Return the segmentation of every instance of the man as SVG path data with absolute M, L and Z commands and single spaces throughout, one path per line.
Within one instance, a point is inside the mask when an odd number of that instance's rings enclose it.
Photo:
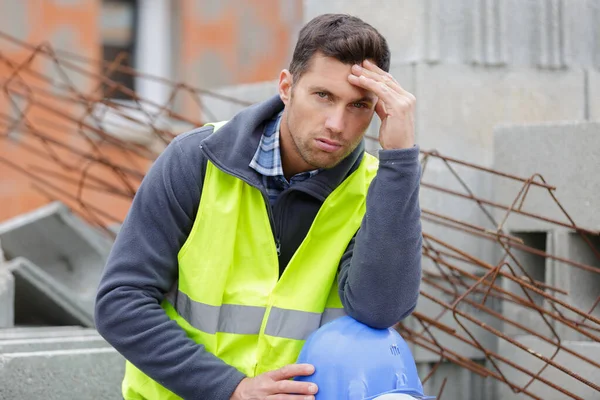
M 413 121 L 415 99 L 389 73 L 390 55 L 386 40 L 372 27 L 357 18 L 343 15 L 322 15 L 302 28 L 289 69 L 281 71 L 278 96 L 244 110 L 227 123 L 206 126 L 177 137 L 154 163 L 138 191 L 114 245 L 98 290 L 96 310 L 97 330 L 128 360 L 123 385 L 124 399 L 312 399 L 318 389 L 315 384 L 290 379 L 313 374 L 313 366 L 294 364 L 307 336 L 328 321 L 344 313 L 373 328 L 387 328 L 409 315 L 415 307 L 419 289 L 422 238 L 418 197 L 420 168 Z M 379 161 L 364 152 L 363 136 L 375 113 L 381 120 Z

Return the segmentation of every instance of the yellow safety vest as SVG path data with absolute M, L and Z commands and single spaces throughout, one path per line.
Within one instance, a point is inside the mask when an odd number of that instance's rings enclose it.
M 308 233 L 280 277 L 277 252 L 264 198 L 258 189 L 219 169 L 208 161 L 199 208 L 190 234 L 178 255 L 179 272 L 178 287 L 167 296 L 162 305 L 169 317 L 177 322 L 195 342 L 203 344 L 207 350 L 250 377 L 296 362 L 299 353 L 307 337 L 323 324 L 345 314 L 338 294 L 337 271 L 341 257 L 360 225 L 366 208 L 366 198 L 369 185 L 377 171 L 378 160 L 365 152 L 361 165 L 329 195 L 322 205 Z M 121 392 L 126 400 L 181 399 L 128 362 Z M 215 124 L 215 130 L 223 124 Z

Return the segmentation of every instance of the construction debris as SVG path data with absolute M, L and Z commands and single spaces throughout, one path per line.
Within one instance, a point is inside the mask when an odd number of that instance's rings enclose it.
M 424 241 L 422 285 L 418 308 L 411 317 L 396 327 L 412 347 L 427 392 L 438 394 L 438 400 L 457 398 L 462 385 L 469 385 L 470 398 L 600 399 L 600 247 L 599 226 L 576 210 L 579 219 L 575 221 L 560 202 L 555 185 L 534 172 L 509 173 L 510 168 L 481 166 L 431 151 L 422 150 L 422 184 Z M 39 164 L 25 165 L 6 152 L 0 154 L 0 163 L 22 173 L 44 195 L 67 205 L 93 226 L 112 238 L 123 217 L 114 214 L 106 204 L 129 204 L 149 164 L 183 126 L 200 126 L 202 114 L 211 121 L 209 103 L 201 99 L 212 96 L 239 104 L 244 103 L 178 83 L 139 74 L 119 65 L 120 59 L 103 64 L 68 53 L 55 51 L 48 45 L 32 46 L 0 33 L 0 38 L 30 51 L 28 59 L 14 61 L 0 54 L 0 63 L 12 72 L 0 85 L 11 112 L 0 111 L 0 144 L 19 142 L 19 149 L 39 157 Z M 110 79 L 113 71 L 162 82 L 172 89 L 168 104 L 155 104 Z M 52 353 L 78 363 L 97 362 L 94 372 L 99 378 L 121 366 L 120 360 L 104 348 Z M 29 358 L 9 355 L 9 363 L 44 374 L 58 366 L 61 374 L 68 363 L 50 364 L 49 357 Z M 75 282 L 96 280 L 96 266 L 92 272 L 65 274 L 59 280 L 72 281 L 69 291 L 77 293 Z M 98 90 L 103 86 L 129 95 L 131 102 L 117 103 Z M 69 80 L 74 75 L 92 82 L 97 89 L 85 94 Z M 592 124 L 582 128 L 593 131 L 588 146 L 600 148 L 600 126 Z M 195 101 L 195 108 L 187 104 L 185 113 L 175 103 L 183 92 Z M 36 66 L 39 60 L 52 64 L 59 73 L 43 74 Z M 120 134 L 124 125 L 141 127 L 135 139 Z M 5 250 L 9 259 L 21 256 L 29 249 Z M 0 368 L 0 380 L 7 379 L 7 368 Z M 598 211 L 598 202 L 581 208 Z M 538 207 L 539 199 L 554 207 Z M 44 260 L 35 259 L 34 263 L 43 269 Z M 103 65 L 102 74 L 96 72 L 97 65 Z M 539 163 L 556 161 L 541 157 Z M 569 209 L 577 206 L 570 197 Z M 497 189 L 480 191 L 481 186 Z

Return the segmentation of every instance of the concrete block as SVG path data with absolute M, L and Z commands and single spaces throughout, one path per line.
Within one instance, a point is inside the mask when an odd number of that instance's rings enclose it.
M 89 313 L 93 312 L 94 301 L 98 283 L 112 243 L 106 238 L 70 212 L 68 208 L 62 203 L 54 202 L 30 213 L 21 215 L 0 224 L 0 238 L 6 256 L 8 260 L 20 257 L 24 257 L 73 293 L 78 300 Z
M 584 102 L 582 94 L 584 90 L 584 75 L 582 71 L 573 70 L 556 72 L 514 68 L 510 69 L 496 69 L 451 65 L 426 65 L 418 64 L 416 69 L 418 141 L 423 149 L 436 149 L 443 154 L 463 159 L 478 164 L 491 165 L 493 158 L 493 128 L 499 123 L 519 123 L 555 120 L 580 120 L 584 118 Z
M 437 319 L 443 325 L 454 330 L 455 334 L 471 342 L 470 332 L 485 350 L 496 352 L 497 337 L 477 324 L 458 314 L 455 319 L 452 311 L 448 311 L 443 314 L 444 308 L 426 297 L 420 296 L 416 311 L 429 317 Z M 474 360 L 485 360 L 485 354 L 479 348 L 466 343 L 450 334 L 431 325 L 428 329 L 434 337 L 435 341 L 445 348 L 449 349 L 462 357 Z M 458 306 L 458 310 L 466 314 L 489 327 L 498 329 L 502 326 L 500 320 L 473 306 L 464 302 Z M 410 344 L 411 350 L 416 361 L 420 363 L 433 363 L 440 360 L 440 356 L 422 347 Z M 423 284 L 423 290 L 435 298 L 451 305 L 458 296 L 453 296 Z M 425 338 L 431 340 L 432 338 L 413 317 L 409 317 L 403 324 L 418 332 L 422 332 Z M 489 296 L 484 305 L 499 313 L 499 303 Z M 483 300 L 483 295 L 468 295 L 466 299 L 479 303 Z M 462 288 L 458 291 L 462 295 L 466 289 Z
M 494 167 L 503 172 L 527 178 L 537 173 L 541 174 L 547 183 L 557 187 L 555 194 L 558 200 L 577 224 L 583 227 L 594 229 L 600 229 L 600 199 L 597 195 L 600 191 L 600 177 L 597 173 L 598 161 L 600 157 L 600 123 L 582 122 L 562 122 L 558 123 L 521 126 L 509 126 L 497 127 L 494 132 Z M 549 217 L 563 223 L 569 222 L 546 189 L 532 186 L 522 207 L 523 211 Z M 528 217 L 512 214 L 506 224 L 506 229 L 513 231 L 544 231 L 561 227 Z M 511 205 L 524 184 L 504 178 L 496 178 L 494 186 L 495 201 L 507 205 Z
M 80 327 L 82 326 L 29 326 L 25 327 L 16 327 L 0 330 L 0 341 L 14 340 L 41 339 L 63 338 L 74 337 L 91 336 L 95 337 L 99 334 L 95 329 Z
M 79 349 L 104 348 L 110 346 L 100 335 L 85 335 L 81 336 L 53 338 L 18 339 L 4 340 L 0 340 L 0 354 L 5 353 L 30 352 Z
M 547 337 L 552 337 L 552 328 L 551 318 L 546 322 L 540 313 L 527 306 L 523 306 L 510 301 L 502 301 L 502 313 L 510 320 Z M 511 248 L 510 252 L 515 258 L 508 256 L 506 260 L 514 272 L 514 277 L 521 278 L 528 276 L 532 279 L 542 283 L 546 282 L 546 258 L 515 248 Z M 501 278 L 502 288 L 526 302 L 532 300 L 537 306 L 544 307 L 544 297 L 524 287 L 519 283 L 506 278 Z M 541 251 L 547 251 L 547 234 L 543 232 L 511 232 L 511 236 L 521 239 L 525 245 Z M 503 332 L 512 337 L 523 335 L 529 333 L 511 323 L 503 323 Z M 503 271 L 512 275 L 511 269 L 505 267 Z
M 423 385 L 425 394 L 431 396 L 438 396 L 442 385 L 447 378 L 447 380 L 440 398 L 441 399 L 482 400 L 495 400 L 493 389 L 495 382 L 491 379 L 486 379 L 466 369 L 451 363 L 443 362 Z M 422 380 L 429 374 L 436 364 L 434 363 L 417 363 L 417 369 Z
M 523 350 L 514 345 L 503 340 L 499 344 L 500 355 L 535 375 L 547 364 L 532 354 L 536 353 L 551 359 L 559 365 L 588 381 L 597 384 L 600 373 L 600 369 L 562 350 L 554 357 L 557 347 L 542 341 L 532 336 L 522 336 L 517 339 L 528 351 Z M 564 372 L 549 365 L 540 376 L 555 385 L 583 399 L 589 400 L 600 399 L 600 392 Z M 528 387 L 528 391 L 539 398 L 546 400 L 560 400 L 573 397 L 563 393 L 542 382 L 537 380 Z M 600 343 L 563 341 L 562 345 L 567 348 L 587 357 L 596 362 L 600 359 Z M 500 369 L 510 382 L 521 387 L 527 384 L 532 377 L 504 363 L 499 362 Z M 507 384 L 499 384 L 499 400 L 528 399 L 533 398 L 523 394 L 515 394 Z
M 2 265 L 2 261 L 0 259 L 0 328 L 9 328 L 13 326 L 14 322 L 14 276 Z
M 90 327 L 94 326 L 93 308 L 83 302 L 74 292 L 36 265 L 26 259 L 19 257 L 9 262 L 8 267 L 15 278 L 15 323 L 19 324 L 40 325 L 81 325 Z
M 83 349 L 9 353 L 0 355 L 0 399 L 46 399 L 50 400 L 69 399 L 75 396 L 92 399 L 113 398 L 120 396 L 120 388 L 123 377 L 125 364 L 123 357 L 112 348 L 95 348 L 91 349 Z
M 588 92 L 589 94 L 587 98 L 589 105 L 589 116 L 590 120 L 596 121 L 600 121 L 600 71 L 595 69 L 590 69 L 587 71 L 588 75 Z
M 600 319 L 600 303 L 593 308 L 600 294 L 600 261 L 589 246 L 579 234 L 568 231 L 553 231 L 548 234 L 548 249 L 551 254 L 596 268 L 596 272 L 584 270 L 566 263 L 551 259 L 547 259 L 547 283 L 552 286 L 559 287 L 569 294 L 551 293 L 557 298 L 584 313 L 591 313 L 595 318 Z M 555 327 L 562 340 L 593 340 L 583 335 L 565 324 L 555 321 Z M 565 317 L 578 322 L 583 322 L 584 318 L 576 313 L 570 311 L 562 306 L 556 306 Z M 592 328 L 589 332 L 597 336 L 600 329 L 600 325 L 588 320 L 584 323 Z M 600 252 L 600 238 L 589 236 L 588 238 L 594 248 Z

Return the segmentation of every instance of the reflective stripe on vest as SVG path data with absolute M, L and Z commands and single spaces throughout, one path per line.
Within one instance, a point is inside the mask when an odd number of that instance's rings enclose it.
M 254 376 L 295 362 L 306 338 L 320 326 L 345 314 L 338 294 L 337 273 L 340 261 L 349 243 L 360 227 L 365 210 L 368 188 L 377 171 L 378 163 L 374 157 L 365 153 L 361 165 L 333 191 L 322 204 L 306 236 L 280 276 L 277 252 L 267 209 L 269 205 L 260 190 L 222 170 L 209 160 L 207 164 L 200 202 L 192 229 L 178 255 L 178 282 L 161 304 L 167 315 L 179 325 L 193 341 L 203 345 L 206 350 L 248 376 Z M 123 387 L 124 399 L 180 399 L 175 395 L 128 362 Z M 217 134 L 232 134 L 225 125 Z
M 248 335 L 259 334 L 267 307 L 225 304 L 217 307 L 192 300 L 184 293 L 178 291 L 176 296 L 171 291 L 167 297 L 170 304 L 174 306 L 180 316 L 186 320 L 192 327 L 209 334 L 216 334 L 217 332 Z M 285 338 L 300 340 L 306 340 L 311 333 L 322 325 L 347 314 L 341 308 L 325 308 L 324 313 L 316 313 L 285 309 L 273 307 L 270 314 L 265 330 L 265 334 Z

